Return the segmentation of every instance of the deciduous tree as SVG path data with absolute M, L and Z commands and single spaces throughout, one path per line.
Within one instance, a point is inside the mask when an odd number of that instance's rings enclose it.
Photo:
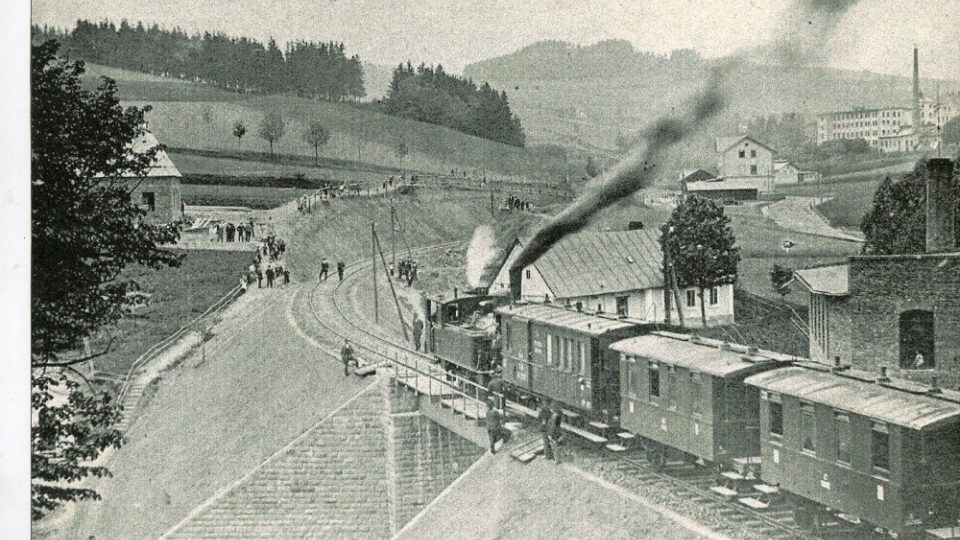
M 775 263 L 772 267 L 770 273 L 771 284 L 774 291 L 784 300 L 786 296 L 790 291 L 787 285 L 793 278 L 793 271 L 791 268 Z
M 92 489 L 76 487 L 75 482 L 87 477 L 109 474 L 105 468 L 88 464 L 107 447 L 120 445 L 120 434 L 110 427 L 118 414 L 108 395 L 87 381 L 76 367 L 109 351 L 111 342 L 98 351 L 79 352 L 82 341 L 117 322 L 126 309 L 126 293 L 139 287 L 134 281 L 121 279 L 121 271 L 131 263 L 153 268 L 179 265 L 179 256 L 160 247 L 179 239 L 178 225 L 160 226 L 144 222 L 145 211 L 131 200 L 134 177 L 145 177 L 158 149 L 134 153 L 131 143 L 143 135 L 145 108 L 120 108 L 115 82 L 106 78 L 93 92 L 81 88 L 82 63 L 57 60 L 57 42 L 49 41 L 32 49 L 31 71 L 32 275 L 31 319 L 32 409 L 32 514 L 35 520 L 66 501 L 98 497 Z
M 319 147 L 325 145 L 329 139 L 329 134 L 325 127 L 317 120 L 311 122 L 303 134 L 303 140 L 315 149 L 315 164 L 319 165 L 319 155 L 318 151 Z
M 724 214 L 723 207 L 710 200 L 697 197 L 688 197 L 675 208 L 667 222 L 661 228 L 661 247 L 673 268 L 664 268 L 666 275 L 672 270 L 680 287 L 693 286 L 698 288 L 703 326 L 707 321 L 704 300 L 705 290 L 719 285 L 736 283 L 740 252 L 729 224 L 730 220 Z
M 271 157 L 274 157 L 274 143 L 280 140 L 284 136 L 285 125 L 282 115 L 275 111 L 266 113 L 259 127 L 259 136 L 269 143 Z
M 233 130 L 233 136 L 238 139 L 238 151 L 241 147 L 241 141 L 247 132 L 247 129 L 245 125 L 242 120 L 238 120 L 234 125 Z

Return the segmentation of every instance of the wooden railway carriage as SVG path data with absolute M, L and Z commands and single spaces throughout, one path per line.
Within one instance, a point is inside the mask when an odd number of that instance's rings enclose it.
M 427 319 L 425 323 L 425 350 L 432 354 L 449 368 L 478 382 L 484 382 L 485 377 L 490 373 L 497 361 L 497 352 L 493 344 L 493 331 L 473 326 L 476 316 L 491 312 L 487 306 L 493 300 L 487 295 L 460 294 L 455 288 L 452 295 L 434 295 L 424 299 L 424 309 Z
M 615 343 L 610 348 L 620 353 L 621 380 L 621 428 L 647 439 L 646 445 L 664 459 L 668 454 L 699 458 L 705 461 L 726 464 L 736 458 L 754 458 L 760 455 L 759 428 L 760 424 L 758 390 L 743 383 L 747 376 L 778 367 L 789 358 L 783 355 L 691 336 L 666 332 L 655 332 Z
M 570 409 L 587 413 L 589 417 L 614 421 L 619 414 L 619 364 L 617 354 L 607 349 L 613 342 L 645 332 L 645 326 L 607 317 L 573 310 L 550 304 L 517 304 L 496 309 L 501 329 L 503 368 L 502 373 L 503 381 L 522 394 L 535 399 L 547 398 L 561 402 Z
M 750 376 L 745 382 L 761 391 L 761 448 L 763 480 L 798 498 L 798 523 L 817 526 L 829 508 L 894 532 L 905 533 L 957 523 L 960 512 L 960 392 L 936 390 L 903 381 L 892 381 L 854 370 L 834 371 L 820 364 L 807 363 Z

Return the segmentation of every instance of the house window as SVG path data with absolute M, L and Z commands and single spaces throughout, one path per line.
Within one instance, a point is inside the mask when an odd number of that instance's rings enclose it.
M 626 317 L 628 310 L 628 296 L 616 297 L 616 312 L 619 317 Z
M 750 174 L 753 175 L 757 175 L 757 165 L 753 164 L 751 164 L 750 167 Z
M 527 279 L 530 279 L 531 277 L 531 271 L 530 269 L 526 269 L 525 274 Z
M 849 417 L 846 413 L 835 413 L 835 430 L 836 458 L 838 462 L 849 465 L 851 462 L 851 440 L 852 438 Z
M 151 211 L 155 211 L 156 209 L 155 193 L 151 192 L 143 192 L 141 195 L 141 204 L 146 210 Z
M 658 364 L 651 363 L 649 367 L 649 384 L 650 398 L 660 398 L 660 383 L 659 368 Z
M 709 292 L 709 299 L 710 305 L 718 305 L 719 301 L 718 287 L 712 287 Z
M 815 410 L 813 404 L 801 404 L 801 426 L 802 450 L 808 452 L 815 453 L 816 426 L 815 419 Z
M 745 156 L 745 150 L 740 149 L 738 154 L 739 158 L 744 158 Z
M 755 149 L 752 149 L 750 152 L 751 157 L 755 158 L 757 155 L 757 153 Z
M 871 438 L 871 462 L 874 473 L 879 473 L 883 475 L 888 475 L 890 470 L 889 447 L 889 431 L 887 425 L 879 422 L 872 423 Z
M 904 369 L 931 369 L 935 367 L 934 348 L 934 318 L 933 311 L 917 310 L 903 312 L 900 316 L 899 330 L 900 367 Z
M 772 436 L 781 437 L 783 436 L 783 413 L 782 404 L 779 400 L 779 396 L 771 394 L 768 398 L 769 420 L 769 431 Z
M 691 307 L 691 308 L 696 306 L 696 292 L 693 290 L 687 290 L 686 293 L 686 303 L 687 307 Z

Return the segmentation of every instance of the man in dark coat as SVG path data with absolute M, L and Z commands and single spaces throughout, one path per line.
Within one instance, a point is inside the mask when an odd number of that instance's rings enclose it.
M 491 454 L 496 454 L 496 443 L 502 440 L 506 442 L 506 434 L 504 433 L 502 412 L 496 407 L 496 399 L 492 395 L 488 400 L 488 409 L 486 415 L 485 422 L 488 433 L 490 444 L 490 450 Z
M 563 434 L 562 431 L 562 415 L 560 407 L 555 404 L 548 422 L 548 440 L 553 457 L 558 465 L 561 461 L 560 445 Z
M 415 350 L 419 351 L 421 347 L 421 341 L 424 325 L 422 321 L 417 314 L 414 314 L 414 317 L 412 326 L 412 330 L 415 347 Z
M 540 425 L 540 429 L 542 437 L 543 449 L 543 454 L 546 459 L 553 459 L 553 454 L 551 450 L 549 438 L 550 419 L 552 415 L 551 409 L 551 405 L 546 399 L 539 409 L 538 418 Z
M 349 340 L 345 340 L 343 345 L 341 349 L 341 359 L 344 365 L 344 376 L 349 376 L 349 368 L 352 363 L 356 368 L 357 362 L 354 356 L 354 352 Z
M 345 263 L 342 261 L 338 261 L 337 264 L 337 269 L 338 277 L 339 281 L 343 282 L 343 278 L 345 269 Z

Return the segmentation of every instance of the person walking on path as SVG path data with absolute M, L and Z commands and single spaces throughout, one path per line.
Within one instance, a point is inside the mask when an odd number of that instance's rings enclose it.
M 263 272 L 259 266 L 256 268 L 256 272 L 258 284 L 258 288 L 262 288 L 262 283 L 264 275 Z
M 273 286 L 275 275 L 274 268 L 271 266 L 269 266 L 266 271 L 267 285 L 271 289 Z
M 357 367 L 357 362 L 354 356 L 354 352 L 349 340 L 345 340 L 340 352 L 341 352 L 341 357 L 344 367 L 344 377 L 349 376 L 349 368 L 351 364 Z
M 551 410 L 551 403 L 545 400 L 545 402 L 541 405 L 538 416 L 538 420 L 540 424 L 540 429 L 542 437 L 543 451 L 544 459 L 553 460 L 553 454 L 550 447 L 549 434 L 550 420 L 552 415 Z
M 319 281 L 322 282 L 326 281 L 328 277 L 329 267 L 329 263 L 326 258 L 323 258 L 321 262 L 321 268 L 319 276 Z
M 421 341 L 424 324 L 417 314 L 414 314 L 412 329 L 413 337 L 416 351 L 419 351 L 421 347 Z
M 345 263 L 342 261 L 338 261 L 337 264 L 337 268 L 338 278 L 341 283 L 343 280 L 344 273 L 345 269 Z
M 551 452 L 556 463 L 560 465 L 561 461 L 560 445 L 562 438 L 562 416 L 560 408 L 557 404 L 554 404 L 552 413 L 549 419 L 548 430 L 548 440 Z
M 286 285 L 290 283 L 290 273 L 289 271 L 285 266 L 282 271 L 284 280 L 284 284 Z

